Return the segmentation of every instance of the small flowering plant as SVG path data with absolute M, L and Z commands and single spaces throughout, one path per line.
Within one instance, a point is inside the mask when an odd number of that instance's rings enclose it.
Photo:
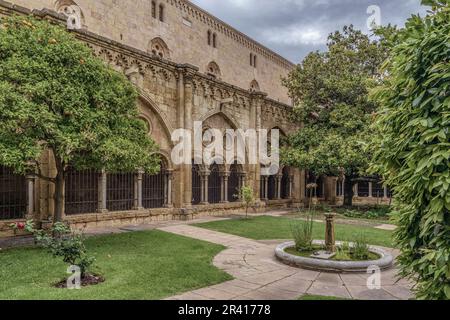
M 16 234 L 19 231 L 28 231 L 28 227 L 30 223 L 30 221 L 24 222 L 22 222 L 18 221 L 20 222 L 15 222 L 10 224 L 9 226 Z

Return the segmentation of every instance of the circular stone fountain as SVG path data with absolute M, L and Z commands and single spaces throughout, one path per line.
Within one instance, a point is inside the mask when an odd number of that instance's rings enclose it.
M 275 256 L 282 262 L 286 264 L 306 269 L 320 271 L 346 273 L 365 273 L 376 268 L 383 270 L 391 268 L 393 264 L 393 259 L 392 255 L 388 253 L 380 247 L 370 246 L 369 251 L 380 258 L 376 260 L 358 261 L 341 261 L 321 258 L 309 257 L 304 257 L 288 253 L 286 249 L 295 247 L 295 241 L 291 241 L 279 245 L 275 251 Z M 336 253 L 336 246 L 340 246 L 344 243 L 335 241 L 334 230 L 334 219 L 336 215 L 331 213 L 326 215 L 326 224 L 325 241 L 317 240 L 313 241 L 313 245 L 317 245 L 324 246 L 328 251 L 321 254 L 332 256 L 332 253 Z M 353 243 L 349 243 L 349 247 L 353 247 Z
M 309 257 L 302 257 L 285 252 L 286 249 L 294 247 L 295 243 L 293 241 L 280 244 L 275 251 L 275 256 L 282 262 L 286 264 L 306 269 L 331 272 L 352 273 L 367 273 L 368 270 L 376 266 L 382 270 L 389 269 L 393 264 L 393 257 L 389 253 L 378 247 L 371 246 L 369 251 L 381 257 L 377 260 L 357 261 L 341 261 L 321 259 Z M 326 241 L 315 240 L 312 244 L 319 245 L 324 245 Z M 341 242 L 336 242 L 338 246 L 342 244 Z M 352 242 L 348 245 L 352 246 Z

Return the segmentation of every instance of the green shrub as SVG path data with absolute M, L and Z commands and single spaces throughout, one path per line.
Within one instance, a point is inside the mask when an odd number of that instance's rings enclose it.
M 252 187 L 248 186 L 242 186 L 239 191 L 240 197 L 244 203 L 245 205 L 245 209 L 246 219 L 248 216 L 248 210 L 251 205 L 255 202 L 254 195 L 254 191 Z
M 312 250 L 313 246 L 312 241 L 313 243 L 313 225 L 314 227 L 313 216 L 314 216 L 311 211 L 306 218 L 302 219 L 298 219 L 291 223 L 291 230 L 294 240 L 295 244 L 295 248 L 299 251 L 305 251 Z
M 89 255 L 85 246 L 84 243 L 85 238 L 83 234 L 79 233 L 78 234 L 71 232 L 70 228 L 65 224 L 60 222 L 55 223 L 50 230 L 35 229 L 33 221 L 27 221 L 26 228 L 27 231 L 33 233 L 36 243 L 47 249 L 54 257 L 61 257 L 64 262 L 70 265 L 78 266 L 80 269 L 82 278 L 85 276 L 88 270 L 94 262 L 95 258 Z
M 350 251 L 348 243 L 343 243 L 341 246 L 337 247 L 337 250 L 335 258 L 337 260 L 347 261 L 352 259 L 351 258 L 349 254 L 350 252 Z
M 359 260 L 367 260 L 370 254 L 370 250 L 369 252 L 370 247 L 368 243 L 364 234 L 360 234 L 356 236 L 351 252 L 352 251 L 353 257 Z
M 450 0 L 423 0 L 422 4 L 433 6 L 426 17 L 413 16 L 407 21 L 405 29 L 399 31 L 392 54 L 383 73 L 387 75 L 383 84 L 372 96 L 383 106 L 376 118 L 374 128 L 378 142 L 369 148 L 375 149 L 373 170 L 382 175 L 395 193 L 394 203 L 396 224 L 399 226 L 395 234 L 396 244 L 402 252 L 398 258 L 403 276 L 417 280 L 417 299 L 450 299 L 450 112 L 450 66 L 449 59 L 450 9 Z

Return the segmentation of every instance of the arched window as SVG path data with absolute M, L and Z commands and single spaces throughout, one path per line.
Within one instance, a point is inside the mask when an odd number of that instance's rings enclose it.
M 167 183 L 166 166 L 163 161 L 161 161 L 159 173 L 151 175 L 147 174 L 143 174 L 142 179 L 142 204 L 144 208 L 162 208 L 164 205 L 166 200 L 165 197 L 165 190 Z
M 215 78 L 220 79 L 221 75 L 220 69 L 218 65 L 214 62 L 210 62 L 207 67 L 207 74 Z
M 199 204 L 201 201 L 201 181 L 200 168 L 196 163 L 195 165 L 193 160 L 192 165 L 192 204 L 195 205 Z
M 268 198 L 269 200 L 273 200 L 277 198 L 276 190 L 277 190 L 276 182 L 276 178 L 275 175 L 272 175 L 268 177 L 268 191 L 267 189 Z
M 208 178 L 208 202 L 212 204 L 219 203 L 221 200 L 221 183 L 220 170 L 218 165 L 217 164 L 213 164 L 210 168 L 210 174 Z
M 159 7 L 159 20 L 162 22 L 164 22 L 165 19 L 164 14 L 165 13 L 164 10 L 165 9 L 163 4 L 160 4 Z
M 212 41 L 212 32 L 209 30 L 208 29 L 207 36 L 207 42 L 209 46 L 211 45 Z
M 170 52 L 168 47 L 166 43 L 161 38 L 157 37 L 150 41 L 148 48 L 148 52 L 153 54 L 153 55 L 158 57 L 162 59 L 170 59 Z
M 324 195 L 324 181 L 323 177 L 315 177 L 317 176 L 310 172 L 306 172 L 305 187 L 305 196 L 308 197 L 311 195 L 314 199 L 316 197 L 321 199 Z M 316 187 L 312 189 L 308 189 L 307 186 L 312 184 L 316 184 Z
M 336 183 L 336 196 L 339 197 L 343 197 L 344 195 L 344 180 L 342 179 L 338 179 Z
M 94 170 L 83 170 L 79 171 L 71 168 L 66 172 L 65 187 L 65 214 L 70 215 L 92 213 L 96 212 L 98 208 L 98 178 L 99 174 Z
M 11 168 L 0 166 L 0 220 L 15 219 L 19 219 L 25 217 L 27 204 L 26 191 L 26 182 L 24 176 L 15 174 Z
M 213 47 L 216 48 L 217 48 L 217 35 L 218 34 L 214 33 L 212 39 Z
M 257 81 L 255 80 L 253 80 L 250 85 L 250 90 L 251 92 L 255 92 L 260 91 L 260 87 Z
M 151 6 L 151 10 L 152 18 L 156 19 L 157 18 L 156 5 L 156 1 L 152 1 Z
M 257 65 L 257 57 L 258 56 L 254 55 L 253 60 L 253 67 L 255 67 L 256 69 Z
M 253 55 L 254 54 L 250 53 L 250 65 L 253 66 Z
M 84 19 L 84 15 L 81 9 L 75 1 L 71 0 L 57 0 L 55 6 L 55 10 L 59 13 L 65 15 L 68 19 L 67 24 L 70 29 L 79 29 L 83 27 L 85 23 Z
M 234 162 L 230 167 L 230 175 L 228 179 L 228 201 L 231 202 L 235 202 L 239 200 L 240 176 L 240 168 L 236 161 L 235 164 Z
M 134 203 L 134 173 L 117 173 L 113 174 L 107 174 L 107 209 L 110 211 L 123 211 L 132 210 Z

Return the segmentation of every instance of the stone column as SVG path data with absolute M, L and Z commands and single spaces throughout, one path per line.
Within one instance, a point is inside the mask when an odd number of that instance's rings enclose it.
M 358 193 L 358 184 L 357 182 L 354 186 L 354 197 L 358 197 L 359 196 Z
M 292 194 L 293 188 L 294 179 L 294 175 L 290 175 L 292 176 L 289 176 L 289 183 L 288 198 L 291 199 L 293 198 Z
M 327 177 L 324 181 L 324 186 L 325 190 L 324 195 L 325 199 L 328 203 L 332 205 L 336 204 L 336 187 L 338 178 L 336 177 Z
M 142 182 L 144 171 L 140 170 L 135 174 L 134 179 L 134 205 L 133 210 L 143 210 L 143 195 Z
M 107 174 L 105 170 L 102 170 L 100 174 L 99 173 L 98 188 L 98 213 L 104 213 L 108 212 L 107 207 Z
M 228 181 L 230 173 L 231 172 L 221 172 L 221 203 L 227 203 L 229 202 L 228 195 Z
M 277 175 L 276 178 L 276 198 L 277 200 L 281 200 L 281 189 L 282 175 Z
M 384 186 L 384 190 L 383 188 L 384 194 L 384 198 L 387 199 L 388 199 L 388 190 L 387 186 Z
M 200 204 L 205 205 L 209 204 L 208 199 L 209 198 L 208 193 L 208 181 L 210 172 L 205 170 L 200 172 L 201 174 L 201 200 Z
M 30 174 L 26 176 L 27 194 L 27 199 L 26 218 L 29 219 L 33 219 L 34 215 L 35 201 L 34 193 L 35 183 L 35 179 L 36 179 L 35 175 Z
M 165 202 L 164 206 L 168 208 L 172 208 L 173 207 L 172 192 L 172 186 L 173 174 L 173 170 L 169 169 L 166 174 L 165 179 L 166 177 L 166 185 L 165 183 L 166 189 L 165 198 Z
M 267 94 L 260 92 L 252 92 L 252 106 L 251 119 L 250 124 L 255 128 L 258 133 L 262 128 L 262 110 L 263 104 Z M 259 163 L 248 166 L 251 173 L 251 169 L 253 166 L 253 175 L 249 177 L 249 182 L 253 181 L 254 196 L 256 200 L 256 205 L 259 205 L 260 200 L 265 197 L 261 197 L 262 191 L 260 190 L 261 186 L 261 181 L 264 177 L 261 177 L 261 167 Z M 259 147 L 259 140 L 258 145 Z
M 334 221 L 336 214 L 334 213 L 327 213 L 329 214 L 325 214 L 326 220 L 326 227 L 325 242 L 326 250 L 331 253 L 337 252 L 336 251 L 335 238 Z
M 372 193 L 373 189 L 373 183 L 371 182 L 368 183 L 369 189 L 369 193 L 368 197 L 371 198 L 373 197 Z

